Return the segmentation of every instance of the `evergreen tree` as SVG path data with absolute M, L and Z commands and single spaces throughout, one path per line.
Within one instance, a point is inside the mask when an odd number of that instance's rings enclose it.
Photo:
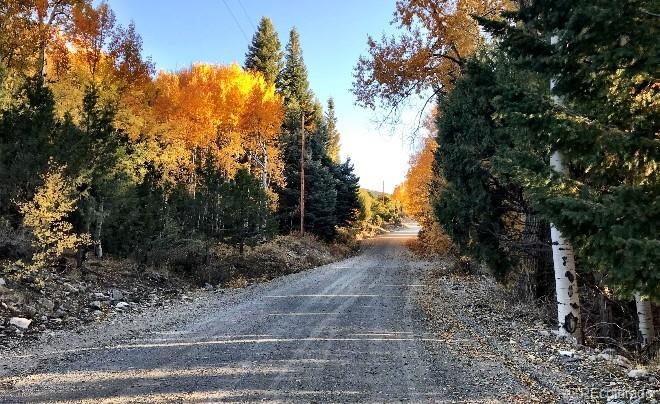
M 302 50 L 300 43 L 300 37 L 295 27 L 290 30 L 289 40 L 286 46 L 285 63 L 284 68 L 281 73 L 281 81 L 283 88 L 283 93 L 285 100 L 285 104 L 296 103 L 299 105 L 311 104 L 312 100 L 311 91 L 309 87 L 307 68 L 304 61 Z
M 225 211 L 227 228 L 226 240 L 239 247 L 239 252 L 243 255 L 245 245 L 253 245 L 266 239 L 274 233 L 275 229 L 270 209 L 270 199 L 261 186 L 260 181 L 252 176 L 245 168 L 238 170 L 234 178 L 230 181 L 227 192 L 227 207 Z
M 92 234 L 95 247 L 95 254 L 99 257 L 103 257 L 103 223 L 111 211 L 119 180 L 116 166 L 123 157 L 125 139 L 122 133 L 114 127 L 115 107 L 110 104 L 101 105 L 99 100 L 100 95 L 95 85 L 86 89 L 83 101 L 81 125 L 77 139 L 71 139 L 71 131 L 77 132 L 69 128 L 69 140 L 60 142 L 60 160 L 66 163 L 70 172 L 80 179 L 81 200 L 79 212 L 83 231 Z
M 162 247 L 163 241 L 170 242 L 178 235 L 170 229 L 178 217 L 176 209 L 189 204 L 192 199 L 183 187 L 178 187 L 170 192 L 162 185 L 162 171 L 152 163 L 148 163 L 143 167 L 145 174 L 140 183 L 135 186 L 124 189 L 117 195 L 117 199 L 114 204 L 113 215 L 110 215 L 104 232 L 108 235 L 107 245 L 109 250 L 125 255 L 132 254 L 141 262 L 150 262 L 149 253 L 154 248 Z
M 283 55 L 279 38 L 277 33 L 270 18 L 263 16 L 260 22 L 249 46 L 244 65 L 246 69 L 259 71 L 264 74 L 265 79 L 269 82 L 278 84 L 279 89 L 278 77 L 283 68 Z
M 52 91 L 46 86 L 41 78 L 27 79 L 16 95 L 12 106 L 3 113 L 0 123 L 0 174 L 0 215 L 9 217 L 15 226 L 19 221 L 19 214 L 17 207 L 13 201 L 26 201 L 32 198 L 35 190 L 43 181 L 42 174 L 46 171 L 49 159 L 52 154 L 53 139 L 60 126 L 54 112 L 55 103 Z
M 340 161 L 339 151 L 340 153 L 340 135 L 336 127 L 337 123 L 335 108 L 335 104 L 333 98 L 329 98 L 327 104 L 327 109 L 325 118 L 327 138 L 326 143 L 327 152 L 332 161 L 338 164 Z
M 542 132 L 530 130 L 519 132 L 530 142 L 541 141 L 563 155 L 569 163 L 569 175 L 552 173 L 549 168 L 530 165 L 526 158 L 512 160 L 520 182 L 524 183 L 537 208 L 568 237 L 589 268 L 603 271 L 610 282 L 628 290 L 660 298 L 660 243 L 657 225 L 660 221 L 660 177 L 657 165 L 660 158 L 660 110 L 657 105 L 659 87 L 655 85 L 659 55 L 657 19 L 652 13 L 654 2 L 650 0 L 620 2 L 613 0 L 552 2 L 536 1 L 523 4 L 519 11 L 508 15 L 516 24 L 481 21 L 499 40 L 500 46 L 516 59 L 520 68 L 540 74 L 547 82 L 554 80 L 554 94 L 562 101 L 544 114 L 547 124 Z M 557 36 L 557 42 L 551 45 L 550 36 Z
M 503 56 L 484 53 L 475 58 L 468 59 L 463 69 L 463 75 L 456 81 L 453 91 L 439 104 L 437 149 L 434 169 L 436 178 L 443 178 L 447 183 L 435 197 L 436 201 L 435 212 L 439 222 L 462 253 L 470 256 L 479 261 L 484 260 L 500 279 L 511 269 L 515 261 L 514 247 L 521 237 L 519 228 L 527 216 L 535 215 L 521 185 L 513 180 L 512 173 L 506 170 L 510 159 L 524 153 L 531 163 L 540 167 L 548 158 L 548 152 L 543 143 L 523 142 L 516 139 L 516 122 L 524 112 L 528 116 L 541 113 L 547 105 L 542 102 L 543 91 L 533 92 L 540 89 L 533 77 L 518 74 L 508 63 Z M 506 107 L 511 104 L 522 106 L 518 114 L 506 114 Z M 542 237 L 538 242 L 543 243 L 546 237 Z
M 279 81 L 281 86 L 281 92 L 284 98 L 285 110 L 285 118 L 284 127 L 290 134 L 301 126 L 301 114 L 305 113 L 306 130 L 310 131 L 315 131 L 314 122 L 315 106 L 313 98 L 313 94 L 309 86 L 307 68 L 305 64 L 301 47 L 299 35 L 295 27 L 291 29 L 289 40 L 286 46 L 284 70 L 282 70 Z
M 438 198 L 435 211 L 439 221 L 462 253 L 479 260 L 485 260 L 491 270 L 502 277 L 511 264 L 509 255 L 502 244 L 504 222 L 506 190 L 489 170 L 489 162 L 495 152 L 494 143 L 494 123 L 491 118 L 494 109 L 490 101 L 496 95 L 494 76 L 476 61 L 468 65 L 452 92 L 440 103 L 438 121 L 438 148 L 436 154 L 436 165 L 440 171 L 437 175 L 445 178 L 447 185 Z
M 219 239 L 226 234 L 225 224 L 223 215 L 228 207 L 227 196 L 229 192 L 230 185 L 225 175 L 217 168 L 218 164 L 212 153 L 207 151 L 205 161 L 199 176 L 200 182 L 195 198 L 196 203 L 193 205 L 196 212 L 192 212 L 196 219 L 193 228 L 198 229 L 207 236 L 212 238 Z
M 305 229 L 310 232 L 326 240 L 332 240 L 336 234 L 336 227 L 337 222 L 336 211 L 337 192 L 335 179 L 329 169 L 318 160 L 311 160 L 310 158 L 305 167 L 305 179 L 306 183 L 305 194 Z
M 308 150 L 315 149 L 312 133 L 316 132 L 318 128 L 318 117 L 309 84 L 299 39 L 297 31 L 293 28 L 290 33 L 289 41 L 286 47 L 285 66 L 280 77 L 285 105 L 285 116 L 280 144 L 284 165 L 284 174 L 286 185 L 278 190 L 279 198 L 278 215 L 281 231 L 288 232 L 295 230 L 300 219 L 300 201 L 301 123 L 302 115 L 305 115 L 306 154 L 305 159 L 306 165 L 312 157 Z
M 292 133 L 285 132 L 280 139 L 280 147 L 282 152 L 284 167 L 285 185 L 277 190 L 278 194 L 278 209 L 277 213 L 279 226 L 280 231 L 287 233 L 296 230 L 300 215 L 300 158 L 301 152 L 300 135 L 300 131 L 296 131 Z
M 338 226 L 351 226 L 357 218 L 361 205 L 358 197 L 359 187 L 359 178 L 355 175 L 353 166 L 349 158 L 347 161 L 341 164 L 337 165 L 334 171 L 336 183 L 336 221 Z
M 323 113 L 323 109 L 321 103 L 317 100 L 315 100 L 312 118 L 312 123 L 313 131 L 307 133 L 307 148 L 310 154 L 311 159 L 321 161 L 323 165 L 330 169 L 334 164 L 330 158 L 327 146 L 328 146 L 328 126 Z

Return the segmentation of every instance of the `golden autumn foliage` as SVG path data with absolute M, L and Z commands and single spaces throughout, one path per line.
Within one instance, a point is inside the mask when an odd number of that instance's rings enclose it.
M 90 236 L 86 234 L 80 235 L 75 233 L 73 226 L 69 220 L 69 216 L 75 210 L 78 199 L 75 195 L 73 183 L 66 178 L 63 167 L 51 167 L 47 173 L 43 175 L 43 185 L 37 189 L 33 199 L 19 205 L 20 211 L 23 215 L 23 222 L 32 232 L 34 236 L 34 246 L 36 251 L 32 259 L 33 263 L 37 268 L 53 264 L 67 250 L 76 250 L 79 246 L 90 244 Z
M 403 202 L 406 213 L 422 224 L 432 221 L 433 216 L 430 198 L 431 187 L 433 179 L 433 174 L 432 170 L 435 152 L 437 148 L 437 143 L 433 137 L 427 137 L 424 142 L 424 147 L 417 154 L 412 157 L 404 186 L 405 190 L 405 197 Z
M 436 140 L 433 119 L 435 115 L 435 110 L 426 120 L 427 135 L 424 139 L 423 147 L 416 154 L 411 157 L 410 166 L 404 182 L 395 188 L 394 198 L 401 202 L 405 213 L 419 223 L 422 227 L 419 237 L 418 245 L 413 246 L 415 250 L 442 253 L 451 248 L 451 242 L 437 222 L 433 210 L 432 192 L 435 188 L 443 186 L 441 180 L 434 175 L 433 168 L 436 151 L 438 147 Z
M 253 171 L 261 174 L 265 167 L 267 175 L 272 181 L 280 181 L 282 164 L 277 146 L 277 141 L 283 116 L 282 98 L 276 93 L 274 85 L 266 82 L 260 73 L 243 71 L 238 65 L 224 66 L 205 64 L 195 64 L 189 68 L 175 73 L 160 73 L 155 84 L 158 93 L 154 105 L 154 112 L 168 140 L 183 143 L 195 159 L 207 152 L 212 153 L 220 168 L 231 177 L 242 164 L 249 164 Z
M 464 58 L 472 54 L 484 40 L 472 15 L 496 17 L 499 11 L 513 8 L 513 2 L 506 0 L 397 0 L 393 23 L 401 29 L 399 36 L 384 36 L 379 40 L 368 37 L 368 55 L 360 58 L 355 69 L 353 91 L 360 105 L 374 109 L 379 105 L 396 109 L 404 100 L 413 95 L 420 95 L 431 89 L 435 95 L 447 89 L 458 76 Z

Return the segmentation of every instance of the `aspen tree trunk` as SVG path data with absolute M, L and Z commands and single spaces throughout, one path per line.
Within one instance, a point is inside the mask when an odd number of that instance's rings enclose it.
M 643 349 L 655 340 L 655 333 L 653 319 L 651 302 L 644 296 L 643 296 L 639 292 L 635 293 L 635 297 L 639 326 L 639 332 L 641 339 L 641 345 Z
M 95 231 L 95 240 L 94 244 L 95 252 L 95 256 L 99 258 L 103 258 L 103 251 L 101 238 L 102 232 L 102 228 L 104 220 L 104 203 L 101 199 L 99 206 L 99 210 L 97 213 L 97 223 Z
M 266 145 L 265 141 L 261 143 L 262 155 L 262 186 L 264 190 L 268 190 L 268 158 Z
M 555 277 L 558 312 L 559 335 L 574 338 L 580 345 L 582 342 L 582 333 L 578 285 L 575 264 L 575 259 L 572 247 L 555 226 L 551 223 L 551 236 Z M 568 169 L 560 152 L 554 151 L 550 160 L 550 167 L 556 172 L 568 176 Z M 553 36 L 550 44 L 555 45 L 558 41 L 558 36 Z M 555 81 L 550 80 L 550 89 L 554 89 Z M 555 96 L 555 102 L 561 105 L 561 100 Z
M 49 40 L 50 32 L 57 17 L 62 15 L 64 12 L 65 2 L 58 1 L 53 4 L 49 4 L 46 2 L 47 7 L 43 15 L 37 15 L 39 22 L 39 28 L 38 26 L 39 34 L 38 45 L 39 49 L 38 64 L 38 72 L 42 78 L 45 78 L 47 74 L 47 61 L 46 56 Z

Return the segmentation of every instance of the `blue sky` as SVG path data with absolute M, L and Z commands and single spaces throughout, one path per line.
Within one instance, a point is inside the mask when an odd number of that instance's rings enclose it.
M 249 41 L 260 18 L 266 14 L 272 19 L 279 33 L 282 46 L 286 44 L 290 28 L 295 25 L 300 34 L 311 86 L 317 97 L 324 103 L 330 95 L 335 98 L 342 140 L 342 158 L 351 157 L 363 186 L 372 189 L 380 189 L 384 180 L 386 190 L 391 191 L 395 185 L 402 181 L 408 166 L 410 151 L 409 142 L 403 134 L 407 129 L 378 128 L 373 122 L 377 115 L 354 105 L 354 99 L 350 91 L 353 68 L 360 54 L 365 53 L 367 34 L 379 37 L 384 32 L 390 32 L 395 0 L 312 1 L 308 0 L 190 0 L 186 2 L 179 0 L 108 0 L 120 23 L 126 25 L 133 19 L 144 41 L 144 53 L 152 57 L 158 69 L 171 70 L 189 66 L 192 62 L 205 62 L 226 64 L 234 62 L 242 64 Z

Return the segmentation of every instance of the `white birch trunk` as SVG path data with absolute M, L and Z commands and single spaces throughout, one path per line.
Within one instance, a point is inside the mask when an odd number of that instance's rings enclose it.
M 267 149 L 265 141 L 264 140 L 261 144 L 262 154 L 262 186 L 264 190 L 268 190 L 268 158 Z
M 652 311 L 652 303 L 638 292 L 635 294 L 635 298 L 638 318 L 639 332 L 641 339 L 641 344 L 642 348 L 647 346 L 653 342 L 655 338 L 655 334 Z
M 578 343 L 582 343 L 581 322 L 578 284 L 576 275 L 574 254 L 571 246 L 564 238 L 561 233 L 555 226 L 551 224 L 551 233 L 553 257 L 554 268 L 556 284 L 556 290 L 558 313 L 559 335 L 575 338 Z
M 572 247 L 555 226 L 551 223 L 551 236 L 555 277 L 558 312 L 559 335 L 574 338 L 578 343 L 582 344 L 582 335 L 579 294 L 574 255 Z M 554 171 L 563 175 L 568 175 L 568 169 L 560 152 L 556 151 L 551 155 L 550 166 Z M 558 36 L 553 36 L 550 44 L 555 45 L 558 41 Z M 550 80 L 550 89 L 552 90 L 555 84 L 554 80 Z M 561 104 L 559 97 L 554 97 L 556 103 Z
M 102 232 L 102 228 L 104 220 L 105 215 L 104 210 L 104 204 L 101 200 L 99 207 L 99 209 L 97 213 L 95 235 L 95 241 L 94 245 L 95 249 L 95 256 L 100 259 L 103 258 L 103 251 L 101 238 Z

